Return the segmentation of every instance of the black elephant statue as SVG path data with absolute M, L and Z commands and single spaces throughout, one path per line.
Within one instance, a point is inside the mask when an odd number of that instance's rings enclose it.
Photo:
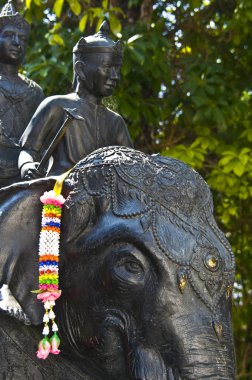
M 213 216 L 212 196 L 207 185 L 197 172 L 178 160 L 157 155 L 150 156 L 127 147 L 107 147 L 96 151 L 78 163 L 64 181 L 63 194 L 66 199 L 63 209 L 60 251 L 60 287 L 62 294 L 55 304 L 61 342 L 61 355 L 51 355 L 45 360 L 38 359 L 35 354 L 43 320 L 43 306 L 31 291 L 38 287 L 38 245 L 42 204 L 39 199 L 44 191 L 51 190 L 55 181 L 52 177 L 13 185 L 0 191 L 0 285 L 2 294 L 0 320 L 0 371 L 3 379 L 98 380 L 171 380 L 235 379 L 235 360 L 232 335 L 231 312 L 231 298 L 234 275 L 234 258 L 225 236 L 218 228 Z

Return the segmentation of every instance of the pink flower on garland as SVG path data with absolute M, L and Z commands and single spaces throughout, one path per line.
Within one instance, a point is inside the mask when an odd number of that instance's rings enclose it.
M 53 291 L 56 290 L 57 292 L 58 286 L 59 285 L 49 284 L 40 284 L 39 286 L 39 290 L 49 290 L 51 292 L 52 289 Z
M 40 293 L 37 295 L 37 299 L 40 299 L 44 304 L 47 301 L 53 301 L 57 300 L 60 296 L 61 294 L 61 290 L 57 290 L 59 291 L 47 292 Z
M 55 354 L 56 354 L 56 355 L 60 353 L 60 350 L 58 348 L 60 344 L 60 340 L 57 334 L 55 332 L 54 335 L 50 338 L 51 348 L 50 353 Z
M 56 193 L 52 190 L 53 191 L 45 192 L 40 198 L 41 202 L 44 204 L 50 204 L 56 206 L 61 206 L 65 203 L 65 199 L 61 194 L 57 195 L 54 194 Z
M 48 338 L 46 337 L 39 342 L 38 349 L 37 353 L 36 353 L 38 358 L 41 359 L 45 359 L 47 358 L 49 354 L 51 349 L 51 345 Z

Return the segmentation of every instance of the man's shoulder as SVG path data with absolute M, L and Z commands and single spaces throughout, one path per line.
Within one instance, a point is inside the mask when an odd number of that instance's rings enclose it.
M 110 109 L 111 108 L 104 107 L 106 114 L 107 112 L 108 117 L 112 118 L 114 121 L 120 123 L 125 124 L 125 122 L 122 116 L 120 115 L 116 112 Z
M 36 82 L 21 74 L 18 75 L 19 79 L 18 83 L 16 86 L 16 91 L 13 91 L 15 84 L 15 82 L 14 82 L 5 76 L 0 74 L 0 91 L 4 94 L 8 96 L 10 94 L 11 97 L 15 98 L 20 98 L 20 95 L 22 99 L 26 98 L 27 96 L 31 98 L 33 97 L 41 100 L 44 98 L 44 94 L 42 89 Z
M 42 107 L 47 107 L 52 108 L 56 107 L 63 108 L 67 107 L 71 108 L 75 103 L 75 102 L 71 93 L 66 95 L 56 95 L 50 96 L 45 98 L 41 104 Z
M 19 76 L 28 86 L 30 88 L 39 93 L 43 93 L 43 91 L 41 87 L 42 86 L 39 86 L 36 82 L 22 74 L 19 74 Z

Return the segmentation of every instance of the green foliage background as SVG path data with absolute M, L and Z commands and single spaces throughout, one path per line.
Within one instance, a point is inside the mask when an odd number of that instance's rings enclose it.
M 121 82 L 115 97 L 107 100 L 110 106 L 118 110 L 126 120 L 135 143 L 135 147 L 146 152 L 158 152 L 181 159 L 196 168 L 206 179 L 214 194 L 216 216 L 221 227 L 227 234 L 236 256 L 237 272 L 234 293 L 234 326 L 238 371 L 238 379 L 252 379 L 252 157 L 251 153 L 252 131 L 252 0 L 185 0 L 175 1 L 155 0 L 105 0 L 101 1 L 89 0 L 27 0 L 16 2 L 17 7 L 31 23 L 32 29 L 24 68 L 28 75 L 42 86 L 47 96 L 58 93 L 63 94 L 71 90 L 72 70 L 72 48 L 81 35 L 93 33 L 104 18 L 109 19 L 113 36 L 124 40 L 124 60 Z M 6 2 L 1 0 L 1 6 Z

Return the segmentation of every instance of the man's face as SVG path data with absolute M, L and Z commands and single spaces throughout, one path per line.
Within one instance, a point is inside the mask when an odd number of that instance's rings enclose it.
M 27 38 L 27 34 L 22 30 L 13 25 L 5 25 L 0 31 L 0 62 L 5 64 L 9 64 L 13 65 L 18 66 L 22 63 L 24 57 Z
M 86 65 L 85 70 L 86 83 L 87 87 L 91 94 L 100 97 L 111 96 L 120 78 L 120 71 L 122 63 L 122 57 L 116 54 L 110 53 L 100 53 L 89 58 L 85 60 Z

